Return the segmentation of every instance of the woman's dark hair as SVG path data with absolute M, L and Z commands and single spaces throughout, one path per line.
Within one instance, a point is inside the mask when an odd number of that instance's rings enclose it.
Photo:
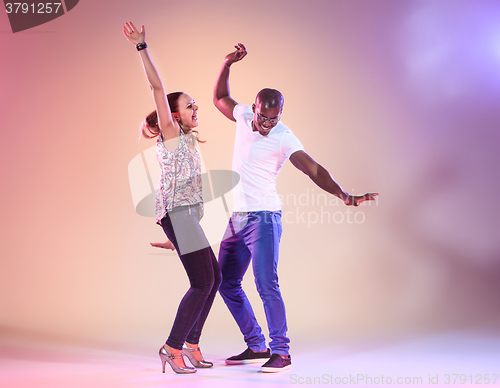
M 148 139 L 151 139 L 158 136 L 160 132 L 158 124 L 158 117 L 156 109 L 148 115 L 143 121 L 141 125 L 141 130 L 142 136 Z M 174 113 L 178 112 L 178 101 L 183 92 L 175 92 L 167 94 L 167 99 L 171 112 Z M 192 130 L 195 134 L 197 141 L 201 143 L 205 143 L 207 141 L 203 141 L 198 138 L 198 131 Z

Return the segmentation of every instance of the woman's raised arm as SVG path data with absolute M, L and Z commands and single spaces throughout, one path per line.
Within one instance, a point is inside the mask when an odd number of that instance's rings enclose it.
M 132 22 L 127 22 L 123 28 L 123 33 L 128 40 L 135 45 L 143 44 L 144 48 L 138 48 L 145 72 L 152 91 L 158 117 L 158 126 L 164 140 L 172 139 L 179 135 L 179 129 L 177 123 L 173 120 L 170 108 L 167 99 L 163 84 L 155 67 L 152 62 L 145 44 L 145 29 L 143 25 L 140 32 L 139 32 Z

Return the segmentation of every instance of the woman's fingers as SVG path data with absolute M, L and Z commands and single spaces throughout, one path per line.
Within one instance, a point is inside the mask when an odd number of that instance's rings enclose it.
M 136 43 L 140 43 L 140 41 L 144 41 L 145 37 L 145 28 L 143 25 L 140 32 L 138 30 L 132 22 L 126 22 L 123 28 L 123 32 L 127 39 L 133 43 L 136 44 Z
M 135 26 L 132 22 L 127 22 L 126 25 L 127 29 L 127 33 L 130 35 L 134 33 L 135 32 L 139 32 Z M 143 28 L 144 30 L 144 25 Z

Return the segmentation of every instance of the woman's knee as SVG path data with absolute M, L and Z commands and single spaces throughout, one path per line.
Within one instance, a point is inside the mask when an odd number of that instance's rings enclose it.
M 218 290 L 221 284 L 222 278 L 220 272 L 214 272 L 213 280 L 210 284 L 210 293 L 216 293 Z
M 220 271 L 215 271 L 214 274 L 214 286 L 217 290 L 219 288 L 222 282 L 222 276 Z
M 205 276 L 203 280 L 197 282 L 191 283 L 191 288 L 196 290 L 200 292 L 204 295 L 210 295 L 216 285 L 215 278 L 212 276 Z

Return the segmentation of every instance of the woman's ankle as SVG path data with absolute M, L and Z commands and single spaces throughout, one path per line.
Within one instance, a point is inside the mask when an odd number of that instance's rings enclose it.
M 164 344 L 164 348 L 166 349 L 168 353 L 179 354 L 183 351 L 180 350 L 175 348 L 173 348 L 166 344 Z
M 197 350 L 198 348 L 198 344 L 192 344 L 186 341 L 185 344 L 187 348 L 189 348 Z

